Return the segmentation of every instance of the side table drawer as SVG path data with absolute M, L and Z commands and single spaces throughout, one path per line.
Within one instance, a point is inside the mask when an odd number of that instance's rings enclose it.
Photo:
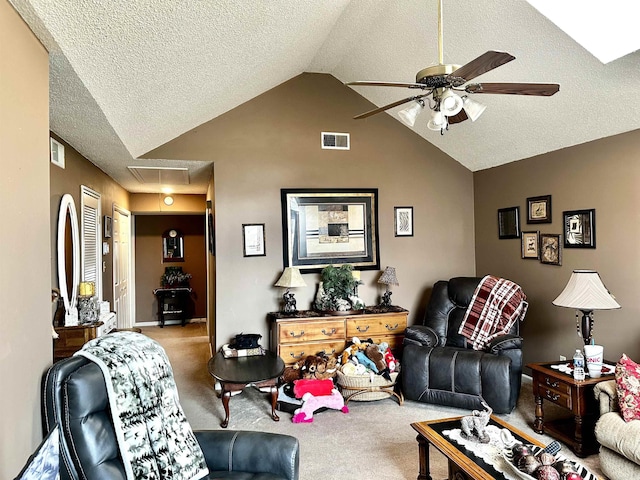
M 549 388 L 554 390 L 562 394 L 570 395 L 571 391 L 570 385 L 559 380 L 545 375 L 540 375 L 540 388 L 544 389 Z
M 299 343 L 290 345 L 283 344 L 278 347 L 278 353 L 285 363 L 286 364 L 292 364 L 309 355 L 314 355 L 323 352 L 328 355 L 339 355 L 344 350 L 345 346 L 344 340 L 332 342 Z
M 279 342 L 283 344 L 292 343 L 300 343 L 313 341 L 342 340 L 345 336 L 345 325 L 343 320 L 326 320 L 318 321 L 284 322 L 279 325 Z
M 558 391 L 551 388 L 547 388 L 543 386 L 540 386 L 540 392 L 543 398 L 556 404 L 567 409 L 571 410 L 572 408 L 571 395 L 569 394 Z

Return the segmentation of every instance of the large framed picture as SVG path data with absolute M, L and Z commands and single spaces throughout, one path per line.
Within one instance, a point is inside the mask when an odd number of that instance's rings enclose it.
M 243 224 L 243 257 L 262 256 L 266 256 L 265 241 L 265 224 Z
M 499 239 L 507 239 L 520 238 L 519 206 L 498 209 L 498 235 Z
M 562 251 L 561 234 L 550 234 L 542 233 L 540 236 L 540 263 L 559 266 L 562 265 Z
M 595 229 L 595 209 L 590 209 L 586 210 L 563 211 L 564 239 L 564 244 L 565 248 L 596 248 Z
M 395 235 L 396 237 L 407 236 L 413 236 L 413 207 L 394 207 L 394 219 Z
M 546 195 L 542 196 L 527 198 L 527 224 L 552 223 L 551 195 Z
M 379 269 L 378 212 L 378 189 L 281 189 L 283 229 L 283 259 L 284 267 L 297 267 L 302 272 L 319 272 L 328 265 L 352 264 L 356 270 Z
M 522 231 L 521 241 L 522 259 L 539 259 L 539 231 L 528 231 L 526 232 Z

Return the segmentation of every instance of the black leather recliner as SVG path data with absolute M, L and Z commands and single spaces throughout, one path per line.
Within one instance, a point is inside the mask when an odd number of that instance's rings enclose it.
M 83 357 L 72 357 L 55 363 L 45 374 L 43 380 L 43 415 L 44 429 L 47 434 L 58 424 L 60 432 L 60 479 L 118 480 L 126 478 L 124 466 L 120 456 L 115 432 L 110 415 L 106 386 L 102 372 L 96 364 Z M 224 478 L 228 479 L 295 480 L 299 479 L 299 441 L 291 436 L 259 432 L 225 431 L 194 431 L 203 452 L 210 472 L 208 479 Z
M 495 413 L 509 413 L 515 408 L 521 386 L 522 364 L 521 338 L 519 334 L 519 320 L 515 323 L 508 334 L 495 339 L 482 351 L 473 350 L 462 335 L 457 333 L 481 278 L 469 277 L 459 277 L 444 281 L 438 281 L 434 286 L 422 325 L 411 326 L 406 329 L 402 359 L 401 382 L 405 397 L 416 401 L 446 405 L 470 410 L 483 408 L 482 401 L 488 404 Z

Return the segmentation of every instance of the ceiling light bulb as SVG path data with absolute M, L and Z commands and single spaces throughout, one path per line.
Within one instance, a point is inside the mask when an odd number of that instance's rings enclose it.
M 438 111 L 434 111 L 431 118 L 426 126 L 431 130 L 436 131 L 440 131 L 447 128 L 447 118 L 442 112 Z
M 440 101 L 440 110 L 444 115 L 449 116 L 453 116 L 457 114 L 462 110 L 463 106 L 462 98 L 458 95 L 448 88 L 442 95 Z
M 465 112 L 472 122 L 476 120 L 483 113 L 487 106 L 471 99 L 465 95 L 462 99 L 463 107 Z
M 167 206 L 171 206 L 174 202 L 174 198 L 171 196 L 167 196 L 164 198 L 164 202 Z
M 414 126 L 417 117 L 424 107 L 424 103 L 416 99 L 416 102 L 410 106 L 402 110 L 398 113 L 399 118 L 407 125 L 411 127 Z

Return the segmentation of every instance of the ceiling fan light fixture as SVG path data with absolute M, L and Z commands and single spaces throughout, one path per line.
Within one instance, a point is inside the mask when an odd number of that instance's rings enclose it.
M 450 89 L 446 89 L 442 95 L 440 99 L 440 110 L 444 115 L 449 116 L 453 116 L 458 114 L 462 110 L 463 106 L 463 102 L 460 96 L 455 93 Z
M 418 116 L 424 107 L 424 102 L 420 100 L 416 100 L 415 103 L 397 113 L 399 117 L 407 126 L 413 127 Z
M 480 103 L 476 101 L 471 99 L 466 95 L 462 97 L 462 102 L 464 110 L 467 115 L 471 120 L 473 122 L 479 118 L 486 108 L 486 105 Z
M 430 130 L 437 131 L 441 131 L 446 129 L 448 122 L 446 116 L 442 112 L 438 111 L 434 111 L 431 118 L 427 124 L 427 126 Z

